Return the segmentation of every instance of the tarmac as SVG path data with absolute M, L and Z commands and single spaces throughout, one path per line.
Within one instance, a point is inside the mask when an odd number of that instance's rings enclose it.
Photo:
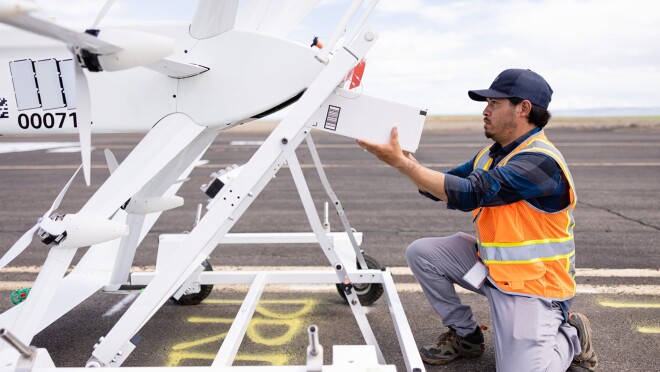
M 572 308 L 588 315 L 594 329 L 594 343 L 600 359 L 600 371 L 658 371 L 660 343 L 660 202 L 657 197 L 660 180 L 660 118 L 571 119 L 556 118 L 548 125 L 547 134 L 565 156 L 577 185 L 576 233 L 578 294 Z M 405 246 L 417 238 L 473 231 L 470 214 L 450 210 L 419 195 L 412 183 L 359 148 L 352 139 L 312 132 L 326 172 L 354 228 L 365 234 L 361 249 L 393 272 L 396 286 L 418 346 L 432 342 L 445 330 L 406 266 Z M 235 365 L 304 365 L 308 325 L 318 325 L 327 363 L 331 363 L 331 345 L 365 343 L 349 310 L 332 285 L 268 286 L 236 358 Z M 0 253 L 4 252 L 43 214 L 81 161 L 75 149 L 76 137 L 0 138 L 0 186 L 2 191 L 0 217 Z M 140 332 L 142 341 L 123 366 L 209 366 L 239 309 L 247 288 L 236 286 L 216 286 L 210 296 L 198 306 L 176 306 L 169 300 Z M 246 163 L 274 124 L 257 122 L 221 133 L 204 157 L 209 162 L 196 168 L 178 194 L 187 201 L 183 207 L 164 213 L 140 247 L 133 264 L 133 271 L 154 270 L 158 235 L 192 230 L 198 204 L 208 201 L 198 187 L 209 180 L 209 173 L 229 165 Z M 83 366 L 99 337 L 107 333 L 139 293 L 125 295 L 97 293 L 36 336 L 33 345 L 47 348 L 57 366 Z M 236 224 L 232 232 L 288 232 L 311 231 L 290 174 L 285 166 Z M 479 118 L 430 118 L 415 157 L 435 170 L 445 170 L 463 163 L 489 142 L 481 133 Z M 329 265 L 319 246 L 308 244 L 290 245 L 219 245 L 210 258 L 215 270 L 330 269 Z M 94 135 L 92 186 L 87 188 L 79 177 L 62 203 L 61 212 L 76 212 L 108 176 L 102 149 L 110 148 L 120 162 L 139 141 L 140 135 Z M 49 251 L 37 239 L 11 266 L 0 271 L 0 312 L 12 307 L 9 297 L 11 290 L 30 286 Z M 386 301 L 382 298 L 368 309 L 368 318 L 388 363 L 395 364 L 400 372 L 405 369 Z M 427 371 L 495 371 L 492 330 L 486 330 L 486 353 L 480 358 L 458 361 L 446 366 L 427 366 Z M 304 144 L 296 151 L 320 215 L 327 199 Z M 462 299 L 472 307 L 479 323 L 491 324 L 486 299 L 463 290 Z M 329 220 L 333 231 L 341 229 L 339 218 L 332 212 Z M 28 151 L 29 143 L 41 143 L 41 149 Z

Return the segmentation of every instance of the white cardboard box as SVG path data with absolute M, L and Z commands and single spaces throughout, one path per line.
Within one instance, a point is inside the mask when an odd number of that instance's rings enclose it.
M 310 119 L 312 127 L 327 132 L 333 133 L 352 138 L 365 140 L 383 144 L 389 142 L 392 127 L 398 126 L 399 139 L 402 149 L 412 152 L 416 151 L 420 141 L 427 110 L 338 88 L 324 103 Z

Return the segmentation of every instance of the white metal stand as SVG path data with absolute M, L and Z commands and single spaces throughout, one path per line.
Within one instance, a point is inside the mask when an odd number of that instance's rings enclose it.
M 335 271 L 331 283 L 350 284 L 359 278 L 347 271 L 347 265 L 339 258 L 324 231 L 314 205 L 294 150 L 309 134 L 308 119 L 333 90 L 354 64 L 359 61 L 377 38 L 368 30 L 348 48 L 341 49 L 305 93 L 289 115 L 271 134 L 236 178 L 222 189 L 208 206 L 208 211 L 193 230 L 185 236 L 181 243 L 187 249 L 179 249 L 164 266 L 162 272 L 156 274 L 142 293 L 108 334 L 100 341 L 87 366 L 119 366 L 130 351 L 130 340 L 168 298 L 181 287 L 222 240 L 237 220 L 286 161 L 291 171 L 311 227 L 322 249 Z M 235 345 L 239 345 L 264 286 L 274 277 L 286 283 L 281 274 L 258 273 L 251 280 L 252 286 L 214 362 L 214 366 L 230 366 L 235 355 Z M 379 363 L 385 362 L 367 318 L 354 291 L 347 291 L 346 297 L 367 345 L 374 345 Z M 414 342 L 403 349 L 409 352 L 405 357 L 411 371 L 417 368 L 421 371 L 423 367 L 417 351 L 410 353 L 414 348 Z M 204 273 L 204 277 L 223 276 L 231 283 L 238 277 L 246 278 L 244 273 Z M 305 273 L 304 278 L 295 276 L 295 282 L 308 282 L 318 274 Z M 390 275 L 370 270 L 361 271 L 362 275 Z M 396 298 L 396 293 L 390 285 L 388 299 Z M 409 343 L 410 338 L 400 337 L 400 341 Z M 396 317 L 398 325 L 406 321 Z M 374 282 L 382 282 L 387 287 L 386 281 L 381 279 Z M 398 301 L 394 300 L 395 309 Z
M 366 356 L 352 366 L 350 370 L 391 371 L 395 367 L 387 365 L 356 292 L 351 289 L 353 284 L 378 283 L 383 286 L 408 372 L 422 372 L 424 368 L 389 271 L 369 270 L 338 199 L 332 192 L 309 134 L 311 125 L 308 120 L 333 91 L 346 74 L 365 54 L 378 37 L 368 30 L 337 52 L 290 113 L 271 134 L 236 178 L 224 186 L 209 205 L 207 212 L 190 233 L 180 237 L 179 245 L 186 249 L 175 249 L 170 258 L 163 263 L 152 276 L 131 275 L 131 281 L 135 283 L 142 281 L 148 284 L 143 292 L 110 331 L 96 346 L 86 367 L 119 367 L 135 347 L 133 337 L 169 298 L 178 293 L 194 279 L 203 284 L 251 284 L 250 289 L 211 367 L 203 369 L 218 371 L 250 370 L 254 371 L 269 370 L 269 367 L 231 367 L 239 346 L 265 286 L 271 283 L 331 283 L 344 285 L 346 298 L 367 346 L 351 350 L 335 348 L 337 365 L 321 368 L 325 371 L 336 371 L 349 360 L 356 359 L 350 355 L 357 349 Z M 294 271 L 274 272 L 200 272 L 200 265 L 220 243 L 227 239 L 230 230 L 286 161 L 290 169 L 313 233 L 333 269 L 327 272 Z M 306 139 L 323 184 L 340 217 L 354 255 L 339 254 L 321 223 L 295 152 L 300 143 Z M 126 268 L 132 261 L 135 248 L 143 236 L 145 221 L 133 218 L 134 231 L 117 248 L 118 256 L 112 269 L 109 284 L 115 285 L 125 280 Z M 217 133 L 196 133 L 200 138 L 186 152 L 189 156 L 169 167 L 161 166 L 158 178 L 172 181 L 187 170 L 185 160 L 197 158 Z M 58 260 L 52 276 L 60 278 L 74 254 L 53 248 L 51 253 L 62 252 L 63 258 Z M 34 322 L 33 328 L 39 327 L 46 315 L 40 314 L 33 319 L 25 308 L 15 319 Z M 318 362 L 309 362 L 307 366 L 273 367 L 280 371 L 305 371 L 318 369 Z M 29 298 L 50 300 L 58 289 L 56 284 L 38 286 L 52 291 L 50 295 L 38 292 L 39 296 L 31 294 Z M 150 182 L 140 193 L 161 195 L 168 190 L 161 190 L 158 182 Z M 19 340 L 30 340 L 35 331 L 19 329 Z M 53 366 L 45 364 L 34 364 L 32 370 Z M 128 368 L 132 370 L 159 370 L 160 368 Z M 355 267 L 355 257 L 359 266 Z M 161 184 L 171 185 L 175 182 Z

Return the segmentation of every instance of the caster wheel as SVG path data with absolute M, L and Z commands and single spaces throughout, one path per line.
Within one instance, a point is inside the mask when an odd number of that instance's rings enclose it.
M 378 283 L 366 283 L 362 284 L 353 284 L 353 289 L 356 293 L 361 304 L 366 306 L 371 305 L 377 301 L 382 295 L 384 291 L 382 284 Z M 372 257 L 368 255 L 363 255 L 368 269 L 381 269 L 382 266 Z M 336 287 L 341 297 L 346 301 L 346 295 L 341 285 L 337 284 Z
M 200 303 L 209 296 L 213 289 L 213 285 L 201 285 L 199 293 L 192 293 L 181 296 L 178 300 L 172 297 L 172 301 L 177 305 L 184 306 L 196 305 Z M 205 265 L 204 271 L 214 271 L 208 259 L 203 262 L 204 267 Z

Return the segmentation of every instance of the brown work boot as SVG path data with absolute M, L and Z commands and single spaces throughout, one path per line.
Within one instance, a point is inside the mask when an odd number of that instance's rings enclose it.
M 568 323 L 572 326 L 577 329 L 581 348 L 582 350 L 580 354 L 575 357 L 568 370 L 572 372 L 595 371 L 598 365 L 598 359 L 591 340 L 592 331 L 589 320 L 584 314 L 578 313 L 569 313 Z
M 485 350 L 484 337 L 481 329 L 478 325 L 476 329 L 473 333 L 463 337 L 457 335 L 454 329 L 451 328 L 446 332 L 440 335 L 434 345 L 426 346 L 419 349 L 422 360 L 426 363 L 435 365 L 448 363 L 459 357 L 463 357 L 472 358 L 481 356 Z

